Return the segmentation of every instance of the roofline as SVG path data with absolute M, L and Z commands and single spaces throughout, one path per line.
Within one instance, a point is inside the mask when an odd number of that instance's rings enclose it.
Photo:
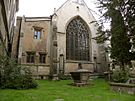
M 25 19 L 50 19 L 50 17 L 25 17 Z
M 67 0 L 53 13 L 55 13 L 56 12 L 64 6 L 69 0 Z
M 92 13 L 90 9 L 84 0 L 82 0 L 86 6 L 90 14 L 91 14 L 95 21 L 96 21 L 96 19 Z
M 91 14 L 93 16 L 94 20 L 96 20 L 94 16 L 90 10 L 90 9 L 84 0 L 82 0 Z M 55 13 L 65 5 L 69 0 L 66 0 L 68 1 L 64 1 L 66 2 L 62 4 L 54 13 Z
M 49 17 L 24 17 L 26 22 L 31 22 L 44 21 L 50 21 L 52 19 Z
M 31 22 L 44 21 L 50 21 L 52 19 L 49 17 L 28 17 L 22 16 L 24 17 L 17 16 L 17 18 L 18 20 L 24 18 L 25 21 L 27 22 Z

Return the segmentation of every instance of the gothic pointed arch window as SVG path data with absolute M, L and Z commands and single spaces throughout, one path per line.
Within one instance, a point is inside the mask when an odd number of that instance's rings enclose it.
M 66 59 L 69 60 L 77 60 L 88 61 L 90 60 L 89 51 L 89 29 L 86 23 L 78 16 L 69 23 L 66 30 Z

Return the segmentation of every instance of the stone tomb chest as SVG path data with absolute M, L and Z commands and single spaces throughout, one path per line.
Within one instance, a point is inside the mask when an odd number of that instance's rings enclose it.
M 72 83 L 77 86 L 87 85 L 88 83 L 89 77 L 91 72 L 85 69 L 78 69 L 77 71 L 71 72 L 70 73 L 74 82 Z

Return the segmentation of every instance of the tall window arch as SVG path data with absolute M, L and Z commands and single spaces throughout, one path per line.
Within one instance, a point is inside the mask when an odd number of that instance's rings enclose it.
M 77 17 L 74 19 L 68 24 L 66 32 L 66 59 L 69 60 L 80 60 L 89 61 L 90 57 L 89 56 L 89 29 L 85 22 L 79 17 Z

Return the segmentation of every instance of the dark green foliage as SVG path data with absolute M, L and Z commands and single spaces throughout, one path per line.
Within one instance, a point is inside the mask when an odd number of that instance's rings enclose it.
M 113 9 L 112 12 L 111 20 L 112 18 L 111 27 L 111 58 L 112 58 L 120 62 L 120 65 L 128 64 L 130 62 L 131 58 L 130 59 L 130 54 L 129 50 L 131 49 L 131 45 L 130 40 L 127 34 L 126 27 L 124 24 L 123 18 L 122 15 L 119 10 L 117 10 Z
M 100 25 L 97 30 L 97 34 L 96 32 L 97 36 L 92 39 L 95 39 L 99 45 L 100 44 L 101 44 L 108 40 L 109 42 L 110 32 L 109 30 L 103 31 L 102 29 L 102 25 Z
M 131 27 L 135 28 L 135 27 L 132 23 L 132 26 L 131 24 L 133 20 L 135 17 L 131 17 L 134 15 L 130 13 L 135 11 L 134 9 L 133 9 L 135 5 L 130 3 L 132 2 L 133 4 L 133 0 L 96 0 L 100 3 L 99 4 L 100 11 L 102 15 L 100 22 L 102 24 L 99 24 L 100 26 L 98 30 L 99 36 L 97 38 L 98 42 L 103 42 L 109 39 L 110 39 L 111 46 L 110 50 L 111 48 L 110 54 L 111 52 L 111 58 L 117 61 L 119 64 L 123 69 L 124 71 L 124 65 L 130 63 L 131 59 L 133 59 L 133 53 L 130 53 L 131 46 L 131 42 L 130 41 L 131 37 L 129 37 L 133 34 L 133 30 L 132 32 L 130 31 Z M 108 22 L 110 23 L 110 29 L 105 29 L 104 27 L 104 23 L 105 23 Z M 130 12 L 127 11 L 130 10 Z M 132 18 L 132 21 L 131 20 Z
M 121 83 L 125 83 L 129 78 L 129 74 L 128 70 L 123 71 L 119 69 L 114 71 L 113 70 L 113 74 L 111 76 L 113 82 Z
M 71 79 L 71 75 L 62 75 L 60 78 L 60 80 L 70 80 Z
M 0 88 L 5 89 L 5 88 L 16 89 L 26 89 L 33 88 L 37 87 L 37 83 L 32 79 L 32 76 L 30 70 L 24 67 L 22 67 L 15 62 L 15 60 L 8 57 L 2 56 L 0 56 Z
M 135 0 L 127 0 L 124 2 L 123 9 L 125 20 L 125 21 L 127 24 L 126 25 L 128 29 L 129 33 L 132 37 L 133 38 L 135 38 Z M 135 42 L 135 41 L 134 40 L 134 42 Z

